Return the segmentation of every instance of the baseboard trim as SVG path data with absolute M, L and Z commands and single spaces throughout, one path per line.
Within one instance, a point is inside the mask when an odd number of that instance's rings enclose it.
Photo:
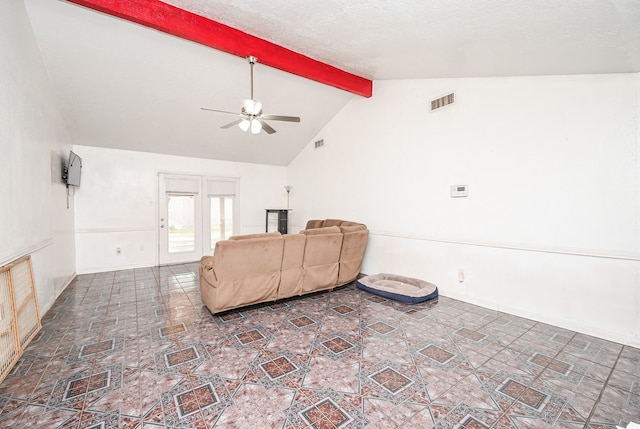
M 453 293 L 440 294 L 442 296 L 482 307 L 499 312 L 527 319 L 538 323 L 542 323 L 551 325 L 609 341 L 638 348 L 640 345 L 640 339 L 632 335 L 628 335 L 618 332 L 604 330 L 594 326 L 590 326 L 567 319 L 546 316 L 519 308 L 514 306 L 499 305 L 495 303 L 461 294 Z

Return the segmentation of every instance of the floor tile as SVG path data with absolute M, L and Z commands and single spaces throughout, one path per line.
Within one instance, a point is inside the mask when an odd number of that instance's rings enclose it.
M 150 429 L 185 428 L 382 428 L 609 429 L 640 421 L 640 353 L 638 349 L 444 297 L 425 303 L 406 305 L 360 291 L 353 284 L 331 291 L 233 310 L 213 316 L 200 301 L 197 263 L 79 275 L 67 288 L 44 317 L 42 329 L 0 387 L 0 427 L 16 429 L 25 427 Z
M 592 417 L 589 423 L 593 425 L 600 423 L 603 424 L 609 424 L 613 422 L 614 424 L 625 428 L 630 421 L 636 422 L 640 421 L 640 394 L 626 391 L 613 387 L 607 386 L 604 390 L 601 398 L 595 407 Z
M 282 411 L 287 409 L 291 405 L 296 391 L 292 389 L 279 388 L 267 389 L 264 387 L 251 384 L 244 384 L 234 395 L 233 405 L 227 407 L 221 417 L 215 422 L 217 427 L 225 428 L 279 428 L 283 427 L 286 416 Z
M 375 428 L 384 429 L 389 428 L 412 427 L 429 428 L 433 426 L 434 422 L 430 412 L 428 406 L 409 403 L 394 404 L 388 401 L 382 400 L 365 398 L 364 403 L 364 412 L 369 423 L 366 428 Z
M 341 392 L 358 394 L 360 389 L 358 377 L 360 368 L 359 362 L 354 360 L 319 356 L 315 356 L 310 359 L 308 373 L 305 375 L 303 387 L 317 389 L 332 389 Z

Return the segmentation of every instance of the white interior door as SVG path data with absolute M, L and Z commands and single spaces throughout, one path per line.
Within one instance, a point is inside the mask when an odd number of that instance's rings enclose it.
M 158 225 L 159 239 L 159 264 L 167 264 L 198 261 L 203 254 L 203 234 L 201 176 L 159 174 L 159 221 Z

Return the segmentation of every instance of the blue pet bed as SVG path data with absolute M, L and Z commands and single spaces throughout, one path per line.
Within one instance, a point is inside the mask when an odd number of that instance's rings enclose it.
M 423 302 L 438 297 L 438 290 L 436 285 L 423 280 L 396 275 L 383 273 L 363 277 L 356 282 L 357 288 L 382 297 L 408 304 L 413 304 Z

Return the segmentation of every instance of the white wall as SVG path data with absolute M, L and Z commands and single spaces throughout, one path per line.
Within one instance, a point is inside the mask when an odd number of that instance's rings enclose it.
M 365 273 L 389 272 L 423 278 L 436 283 L 445 295 L 637 346 L 640 345 L 640 161 L 638 137 L 640 79 L 639 74 L 378 81 L 371 99 L 354 98 L 318 135 L 326 144 L 317 150 L 309 143 L 287 169 L 287 180 L 292 186 L 292 228 L 302 228 L 307 219 L 334 217 L 364 222 L 372 230 L 363 267 Z M 429 100 L 456 91 L 456 104 L 430 114 Z M 468 184 L 468 198 L 449 198 L 450 185 Z M 458 270 L 463 269 L 465 282 L 458 282 Z
M 0 4 L 0 181 L 2 188 L 0 195 L 0 266 L 26 254 L 32 254 L 38 299 L 42 315 L 48 310 L 56 297 L 75 275 L 75 253 L 73 231 L 73 209 L 66 210 L 65 186 L 60 181 L 61 165 L 67 157 L 70 146 L 69 135 L 51 90 L 44 66 L 23 2 L 19 1 L 11 1 Z
M 74 146 L 74 151 L 83 158 L 82 182 L 74 197 L 75 203 L 77 261 L 77 271 L 81 273 L 105 271 L 158 265 L 158 173 L 167 173 L 232 177 L 240 178 L 241 234 L 263 232 L 265 227 L 265 208 L 281 208 L 286 206 L 286 193 L 284 189 L 286 173 L 285 167 L 281 167 L 184 157 L 84 146 Z M 121 249 L 121 255 L 116 254 L 117 248 Z

